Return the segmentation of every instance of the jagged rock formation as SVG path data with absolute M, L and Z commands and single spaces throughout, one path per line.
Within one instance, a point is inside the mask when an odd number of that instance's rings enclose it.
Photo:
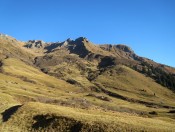
M 23 47 L 30 48 L 44 48 L 46 43 L 44 41 L 40 40 L 29 40 L 25 46 Z

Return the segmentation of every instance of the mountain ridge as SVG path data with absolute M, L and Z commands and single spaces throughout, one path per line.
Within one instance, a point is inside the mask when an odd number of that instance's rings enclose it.
M 80 37 L 74 40 L 68 39 L 62 42 L 45 42 L 41 40 L 30 40 L 26 42 L 21 42 L 10 36 L 1 34 L 1 39 L 4 39 L 13 43 L 19 43 L 15 45 L 17 45 L 20 47 L 24 48 L 26 51 L 30 51 L 35 56 L 34 61 L 36 64 L 39 56 L 39 61 L 43 61 L 42 60 L 43 57 L 48 58 L 49 55 L 57 53 L 59 54 L 58 52 L 69 55 L 74 54 L 89 61 L 93 61 L 100 64 L 98 65 L 103 67 L 107 66 L 119 64 L 123 64 L 135 69 L 136 70 L 149 76 L 156 80 L 159 83 L 165 86 L 175 89 L 174 82 L 167 82 L 168 81 L 166 78 L 171 75 L 171 79 L 174 80 L 175 69 L 172 67 L 165 65 L 157 63 L 149 59 L 136 55 L 132 49 L 126 45 L 120 44 L 113 45 L 111 44 L 106 44 L 96 45 L 91 42 L 86 38 L 84 37 Z M 152 70 L 156 70 L 163 73 L 167 74 L 166 77 L 161 77 L 161 80 L 158 73 L 156 77 L 149 72 L 153 72 Z M 166 80 L 166 84 L 162 81 Z

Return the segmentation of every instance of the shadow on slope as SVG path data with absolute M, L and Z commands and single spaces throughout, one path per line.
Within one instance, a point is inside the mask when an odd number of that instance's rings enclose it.
M 79 121 L 74 120 L 76 119 L 66 117 L 51 115 L 47 114 L 45 115 L 37 115 L 34 117 L 32 118 L 36 121 L 35 122 L 32 126 L 33 129 L 37 130 L 43 128 L 41 129 L 46 129 L 62 131 L 68 130 L 72 132 L 79 132 L 82 128 L 83 124 Z
M 12 107 L 11 107 L 3 112 L 2 114 L 3 118 L 3 122 L 4 122 L 8 121 L 13 114 L 23 105 L 17 105 Z

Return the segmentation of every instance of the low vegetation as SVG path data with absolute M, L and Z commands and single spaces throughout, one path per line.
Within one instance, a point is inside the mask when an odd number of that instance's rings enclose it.
M 111 132 L 118 131 L 152 131 L 156 132 L 161 131 L 171 131 L 175 130 L 174 122 L 170 122 L 162 121 L 158 119 L 154 119 L 139 117 L 139 116 L 126 113 L 112 112 L 106 112 L 99 109 L 92 109 L 86 110 L 75 108 L 65 107 L 46 104 L 38 103 L 28 103 L 19 108 L 19 109 L 3 126 L 3 130 L 6 131 L 11 131 L 9 130 L 18 131 L 22 131 L 20 130 L 27 131 L 73 131 L 71 132 L 78 131 L 82 131 L 82 132 L 86 131 L 90 132 L 97 131 L 107 131 Z M 14 124 L 11 126 L 7 124 L 9 124 Z
M 133 69 L 142 73 L 156 80 L 156 82 L 162 85 L 163 86 L 167 87 L 172 90 L 175 91 L 175 75 L 171 73 L 165 71 L 160 67 L 155 67 L 152 65 L 146 62 L 142 62 L 141 65 L 144 67 L 140 69 L 136 66 L 133 67 Z

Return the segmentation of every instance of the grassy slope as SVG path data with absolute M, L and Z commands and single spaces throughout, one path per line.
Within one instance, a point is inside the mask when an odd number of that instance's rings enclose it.
M 141 100 L 149 102 L 153 102 L 159 104 L 163 104 L 175 106 L 174 99 L 175 101 L 175 97 L 173 92 L 166 88 L 158 84 L 153 80 L 125 66 L 123 66 L 119 65 L 114 68 L 109 69 L 106 71 L 96 79 L 96 82 L 100 83 L 104 86 L 109 90 L 117 93 L 121 95 L 125 96 L 129 98 L 135 98 L 133 99 Z M 155 92 L 155 96 L 154 94 Z
M 10 59 L 5 59 L 3 62 L 3 66 L 2 68 L 4 73 L 6 73 L 8 75 L 12 76 L 26 80 L 26 82 L 30 82 L 34 84 L 40 85 L 44 87 L 46 86 L 52 88 L 56 88 L 58 90 L 67 90 L 75 87 L 61 80 L 55 78 L 51 76 L 47 75 L 43 73 L 39 70 L 30 66 L 27 65 L 23 62 L 13 58 L 8 58 Z
M 4 131 L 7 131 L 11 129 L 18 131 L 30 130 L 29 129 L 34 121 L 32 117 L 39 114 L 47 114 L 56 116 L 56 117 L 61 115 L 83 122 L 83 124 L 89 124 L 84 126 L 88 129 L 93 125 L 97 124 L 96 121 L 100 123 L 102 128 L 112 131 L 117 128 L 120 132 L 121 129 L 128 131 L 132 129 L 134 131 L 140 131 L 146 129 L 150 131 L 169 130 L 175 130 L 174 125 L 171 123 L 175 120 L 169 118 L 170 115 L 164 115 L 169 111 L 166 109 L 149 108 L 144 105 L 135 103 L 131 103 L 120 99 L 114 98 L 102 93 L 94 93 L 94 94 L 107 97 L 112 99 L 112 101 L 108 102 L 92 97 L 88 97 L 86 92 L 84 93 L 78 92 L 80 88 L 69 84 L 63 81 L 50 76 L 43 73 L 37 69 L 27 65 L 19 60 L 12 58 L 8 58 L 3 61 L 3 73 L 0 73 L 0 99 L 0 110 L 1 114 L 6 108 L 20 104 L 24 104 L 14 116 L 9 121 L 2 124 L 0 128 Z M 117 73 L 115 72 L 120 72 L 120 75 L 118 74 L 114 76 L 107 73 L 108 71 L 105 72 L 96 79 L 101 85 L 105 85 L 108 90 L 115 92 L 128 97 L 142 100 L 146 100 L 151 101 L 150 98 L 157 103 L 163 99 L 163 103 L 166 103 L 174 107 L 174 94 L 170 91 L 163 87 L 157 84 L 150 79 L 126 67 L 122 66 L 118 66 L 111 74 Z M 140 111 L 156 111 L 160 114 L 152 119 L 148 118 L 140 117 L 136 115 L 116 112 L 99 110 L 101 107 L 118 111 L 127 111 L 127 109 L 131 110 Z M 90 103 L 90 108 L 85 110 L 66 107 L 59 106 L 58 104 L 59 100 L 68 102 L 73 99 L 77 99 L 74 101 L 68 105 L 73 107 L 81 107 L 82 103 L 78 104 L 77 100 L 78 98 L 80 101 L 85 100 Z M 52 105 L 37 103 L 33 103 L 25 104 L 30 101 L 56 104 L 57 105 Z M 144 89 L 147 91 L 142 96 L 138 96 L 142 89 Z M 152 93 L 156 92 L 156 97 L 148 96 L 154 94 Z M 9 127 L 13 124 L 13 128 Z M 74 106 L 71 105 L 73 102 Z
M 170 109 L 164 108 L 162 107 L 165 106 L 170 106 L 175 107 L 175 102 L 174 104 L 175 97 L 174 93 L 168 89 L 158 84 L 153 80 L 125 66 L 124 66 L 119 65 L 114 68 L 109 69 L 96 78 L 95 83 L 101 84 L 100 85 L 100 86 L 109 91 L 120 95 L 131 100 L 136 100 L 151 103 L 154 105 L 150 105 L 142 103 L 138 103 L 134 101 L 121 100 L 120 98 L 109 97 L 108 95 L 103 94 L 103 96 L 107 96 L 113 100 L 110 102 L 104 102 L 96 99 L 92 99 L 93 103 L 97 105 L 101 106 L 110 110 L 119 111 L 125 111 L 131 113 L 143 113 L 147 115 L 150 111 L 155 111 L 159 114 L 156 116 L 152 116 L 155 118 L 160 118 L 163 120 L 170 120 L 175 119 L 175 118 L 174 114 L 168 114 L 168 113 Z M 156 93 L 156 95 L 153 94 Z
M 12 58 L 8 58 L 3 61 L 3 67 L 2 65 L 3 73 L 4 74 L 0 73 L 0 107 L 0 113 L 9 107 L 19 104 L 22 104 L 29 101 L 38 101 L 43 102 L 55 100 L 59 99 L 62 96 L 69 96 L 69 91 L 73 92 L 77 90 L 79 90 L 80 89 L 63 81 L 47 75 L 36 69 L 32 67 L 27 65 L 23 62 L 19 60 Z
M 28 52 L 26 52 L 26 50 L 20 45 L 23 45 L 23 42 L 17 41 L 17 40 L 13 38 L 7 37 L 6 38 L 0 37 L 0 59 L 3 59 L 7 57 L 12 57 L 20 59 L 30 64 L 31 64 L 32 59 L 34 56 L 34 55 Z
M 81 131 L 100 131 L 98 130 L 105 131 L 152 131 L 156 132 L 161 131 L 174 131 L 175 127 L 173 122 L 169 122 L 163 121 L 156 119 L 152 119 L 140 117 L 131 114 L 115 112 L 115 113 L 110 112 L 106 112 L 99 110 L 86 110 L 75 108 L 64 107 L 60 106 L 56 106 L 47 104 L 35 103 L 30 103 L 21 107 L 6 124 L 6 125 L 3 126 L 3 130 L 6 131 L 12 130 L 15 131 L 21 131 L 22 128 L 24 132 L 25 131 L 31 131 L 32 125 L 33 124 L 42 120 L 42 121 L 54 118 L 49 124 L 49 122 L 45 122 L 45 124 L 39 124 L 42 126 L 47 126 L 45 129 L 49 128 L 50 132 L 51 130 L 64 131 L 69 131 L 72 129 L 68 127 L 72 124 L 72 127 L 77 125 L 78 121 L 82 124 L 81 129 L 84 129 Z M 36 121 L 36 119 L 34 122 L 34 117 L 38 115 L 45 116 L 47 117 L 40 119 Z M 42 131 L 42 129 L 36 128 L 35 131 Z M 55 128 L 55 125 L 58 125 L 58 123 L 60 127 Z M 11 127 L 10 124 L 14 124 Z M 34 131 L 34 127 L 33 125 L 33 129 Z M 76 120 L 76 122 L 73 121 Z

